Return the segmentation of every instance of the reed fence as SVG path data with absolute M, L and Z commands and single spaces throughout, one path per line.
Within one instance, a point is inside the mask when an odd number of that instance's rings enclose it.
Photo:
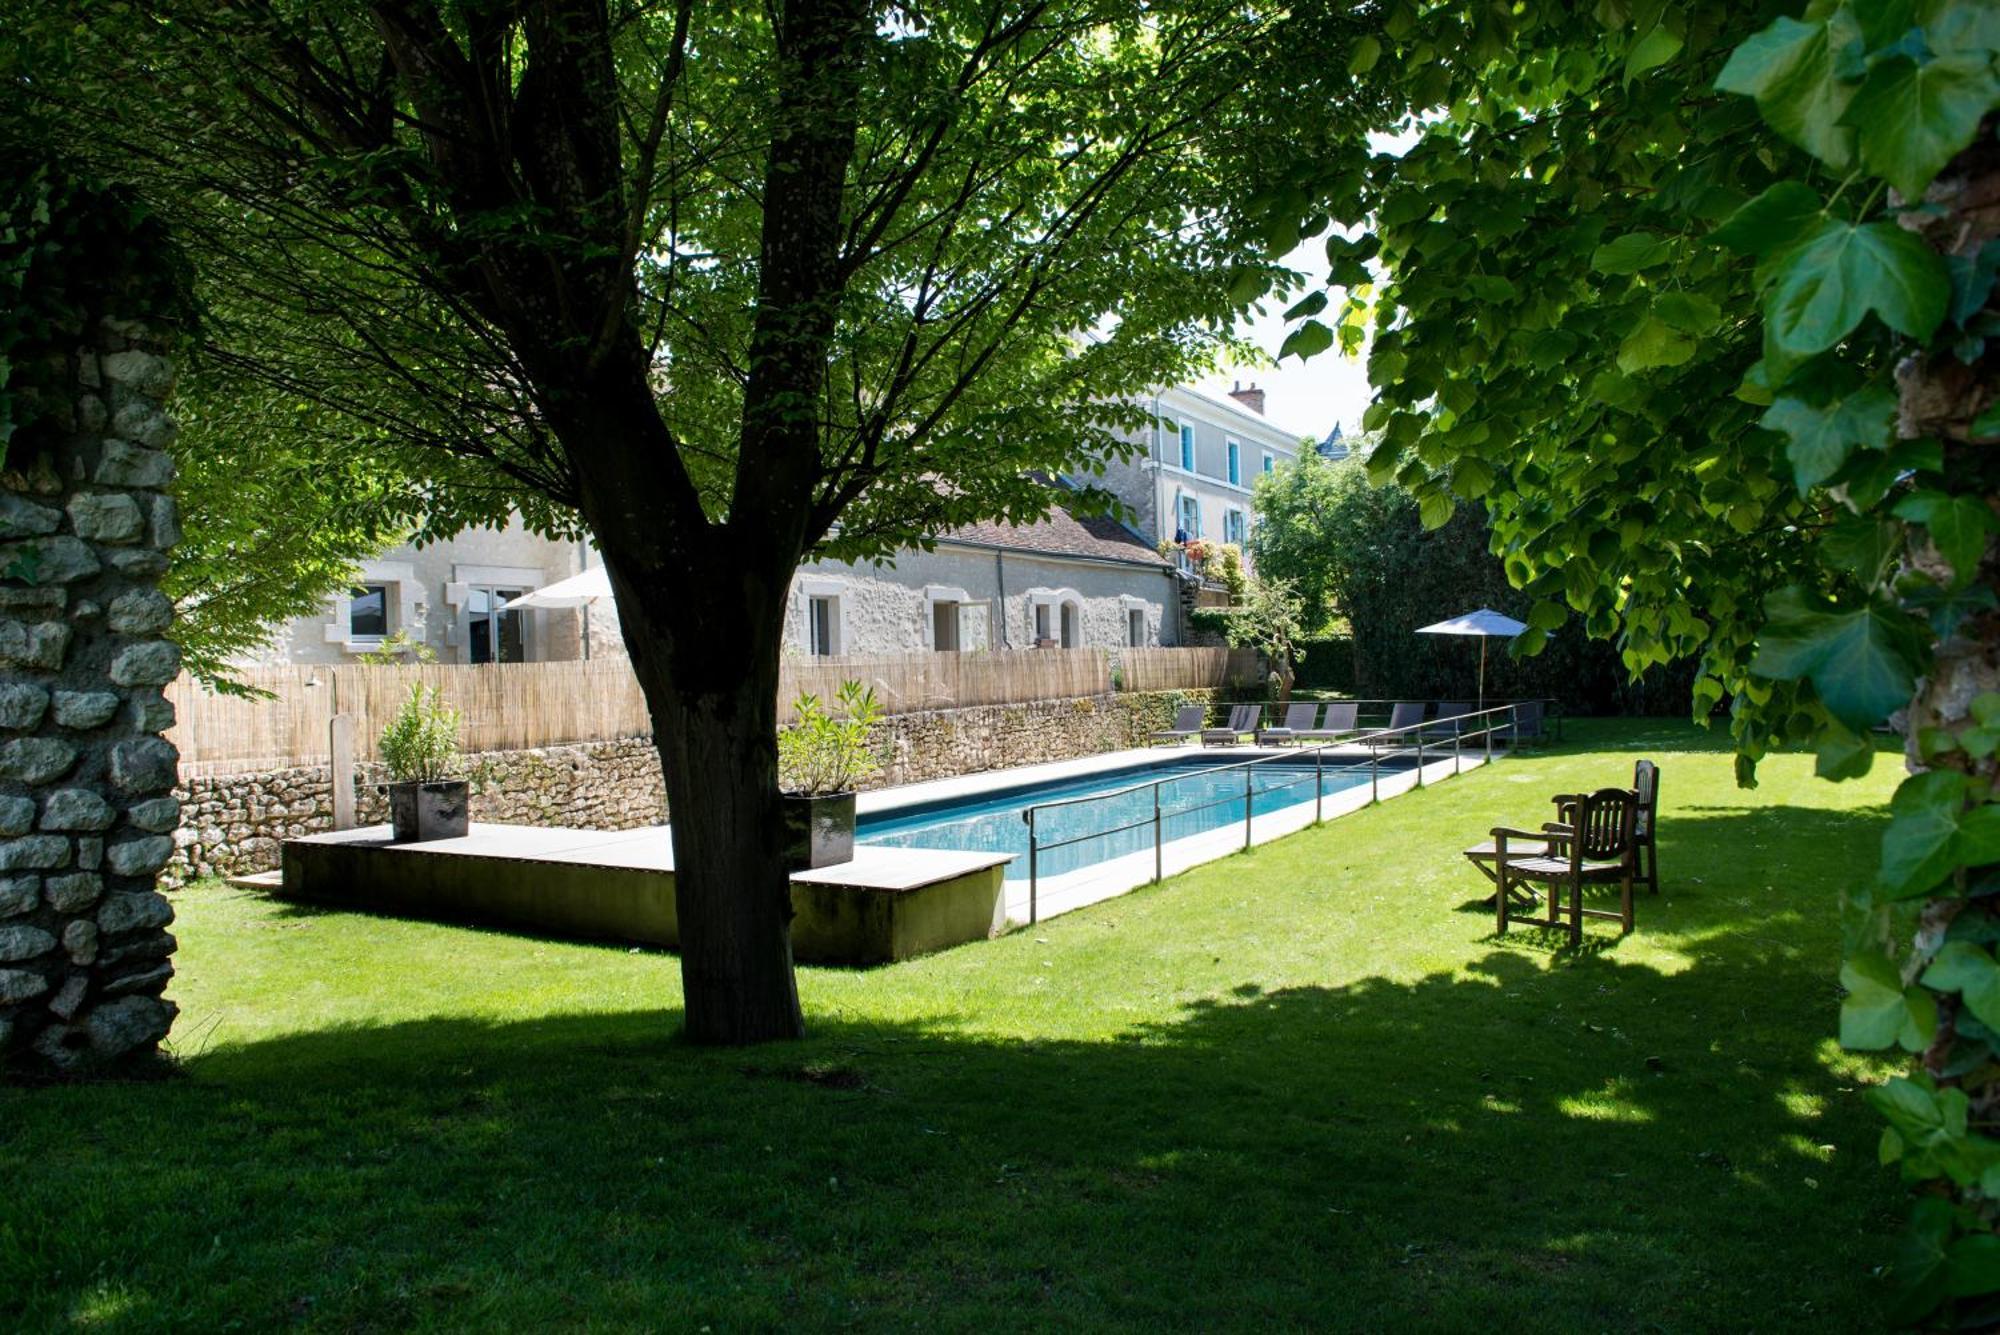
M 250 696 L 213 692 L 183 675 L 166 690 L 178 717 L 170 736 L 181 751 L 183 774 L 193 776 L 321 764 L 329 760 L 329 727 L 336 712 L 354 717 L 356 760 L 375 761 L 380 733 L 416 684 L 435 688 L 464 715 L 461 745 L 468 751 L 504 750 L 649 736 L 651 725 L 636 678 L 622 658 L 584 662 L 545 662 L 489 665 L 291 666 L 245 670 L 237 675 Z M 1199 648 L 1021 650 L 1001 653 L 920 653 L 787 660 L 781 667 L 779 722 L 792 721 L 792 700 L 805 691 L 827 699 L 848 679 L 868 685 L 889 714 L 1099 695 L 1112 691 L 1114 669 L 1120 690 L 1139 691 L 1209 688 L 1252 682 L 1258 674 L 1254 652 Z

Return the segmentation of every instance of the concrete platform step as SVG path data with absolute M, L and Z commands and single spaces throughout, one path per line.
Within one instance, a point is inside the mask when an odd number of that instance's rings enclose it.
M 281 870 L 275 870 L 238 875 L 225 878 L 225 883 L 233 888 L 263 890 L 272 890 L 282 888 L 283 879 Z

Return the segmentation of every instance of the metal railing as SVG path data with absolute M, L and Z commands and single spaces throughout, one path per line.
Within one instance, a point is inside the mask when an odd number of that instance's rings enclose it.
M 1256 798 L 1313 782 L 1314 824 L 1323 818 L 1326 776 L 1369 768 L 1370 802 L 1379 800 L 1383 759 L 1415 756 L 1416 787 L 1424 787 L 1424 769 L 1433 759 L 1441 759 L 1444 744 L 1450 745 L 1454 776 L 1461 771 L 1466 743 L 1477 740 L 1486 762 L 1493 760 L 1496 737 L 1504 745 L 1519 738 L 1518 702 L 1447 718 L 1433 719 L 1397 728 L 1357 729 L 1353 735 L 1224 765 L 1191 767 L 1189 773 L 1143 782 L 1107 792 L 1031 804 L 1021 812 L 1028 831 L 1029 924 L 1038 922 L 1041 854 L 1150 827 L 1154 854 L 1153 883 L 1164 878 L 1165 821 L 1241 801 L 1244 806 L 1244 849 L 1252 848 Z M 1151 816 L 1068 838 L 1043 839 L 1038 814 L 1118 799 L 1151 789 Z M 1162 806 L 1161 788 L 1196 777 L 1207 779 L 1239 770 L 1243 777 L 1243 792 L 1171 809 Z M 1297 766 L 1307 754 L 1312 757 L 1313 773 L 1257 788 L 1256 775 L 1266 767 Z M 1365 746 L 1368 754 L 1335 756 L 1330 764 L 1328 754 Z M 1300 803 L 1284 803 L 1267 815 Z

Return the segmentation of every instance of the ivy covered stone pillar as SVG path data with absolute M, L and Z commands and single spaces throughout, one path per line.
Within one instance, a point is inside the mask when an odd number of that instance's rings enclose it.
M 177 1010 L 162 994 L 173 974 L 172 908 L 153 883 L 173 850 L 177 753 L 161 735 L 174 718 L 162 689 L 179 671 L 178 650 L 164 638 L 173 607 L 157 586 L 179 533 L 168 453 L 176 428 L 162 407 L 174 381 L 171 363 L 142 324 L 103 319 L 44 381 L 67 390 L 67 402 L 52 403 L 55 430 L 36 431 L 32 445 L 17 437 L 0 473 L 0 1066 L 15 1071 L 83 1073 L 146 1056 L 168 1032 Z

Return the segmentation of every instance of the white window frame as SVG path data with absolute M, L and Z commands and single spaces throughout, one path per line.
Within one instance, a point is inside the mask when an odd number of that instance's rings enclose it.
M 1247 542 L 1248 528 L 1246 513 L 1241 508 L 1231 506 L 1224 509 L 1223 540 L 1224 544 L 1235 544 L 1241 546 Z
M 414 565 L 404 562 L 363 561 L 359 563 L 352 587 L 385 586 L 385 610 L 389 636 L 406 629 L 417 639 L 424 640 L 426 607 L 422 599 L 423 585 L 417 580 Z M 350 594 L 344 590 L 329 600 L 328 618 L 323 631 L 325 641 L 351 653 L 369 652 L 379 647 L 386 636 L 356 636 L 352 634 Z
M 1199 539 L 1201 535 L 1200 525 L 1201 509 L 1198 497 L 1183 488 L 1176 488 L 1174 526 L 1177 531 L 1184 530 L 1190 540 Z M 1183 523 L 1184 518 L 1192 518 L 1192 523 Z
M 1262 455 L 1262 473 L 1268 475 L 1275 472 L 1276 462 L 1276 456 L 1271 450 L 1263 450 Z
M 1028 639 L 1033 644 L 1044 638 L 1053 639 L 1058 647 L 1084 647 L 1086 636 L 1083 600 L 1079 591 L 1068 587 L 1058 588 L 1038 587 L 1027 591 L 1026 598 Z M 1072 646 L 1062 646 L 1062 617 L 1065 606 L 1074 610 L 1077 643 Z M 1038 634 L 1038 611 L 1047 607 L 1050 634 L 1045 637 Z
M 542 568 L 459 563 L 453 563 L 451 581 L 446 587 L 446 602 L 454 611 L 446 642 L 461 649 L 465 662 L 470 662 L 470 625 L 464 610 L 474 589 L 516 589 L 531 591 L 553 582 Z M 538 661 L 540 623 L 533 610 L 523 610 L 521 616 L 523 662 Z
M 1181 422 L 1179 426 L 1178 461 L 1181 470 L 1192 475 L 1198 473 L 1198 457 L 1193 423 Z
M 1130 595 L 1120 595 L 1120 605 L 1125 615 L 1127 647 L 1147 647 L 1155 641 L 1151 611 L 1153 606 L 1145 599 Z M 1135 614 L 1139 618 L 1140 638 L 1136 641 L 1132 639 L 1133 618 Z
M 937 604 L 946 603 L 960 606 L 984 606 L 986 600 L 973 598 L 964 587 L 931 584 L 924 587 L 924 614 L 922 632 L 925 648 L 937 652 L 936 635 Z M 963 650 L 963 628 L 961 623 L 960 630 L 961 642 L 959 649 Z
M 845 656 L 849 651 L 849 638 L 847 617 L 849 585 L 843 580 L 819 577 L 807 577 L 795 581 L 794 593 L 798 600 L 801 632 L 799 643 L 808 655 L 813 655 L 812 598 L 826 598 L 832 600 L 828 626 L 832 656 Z

